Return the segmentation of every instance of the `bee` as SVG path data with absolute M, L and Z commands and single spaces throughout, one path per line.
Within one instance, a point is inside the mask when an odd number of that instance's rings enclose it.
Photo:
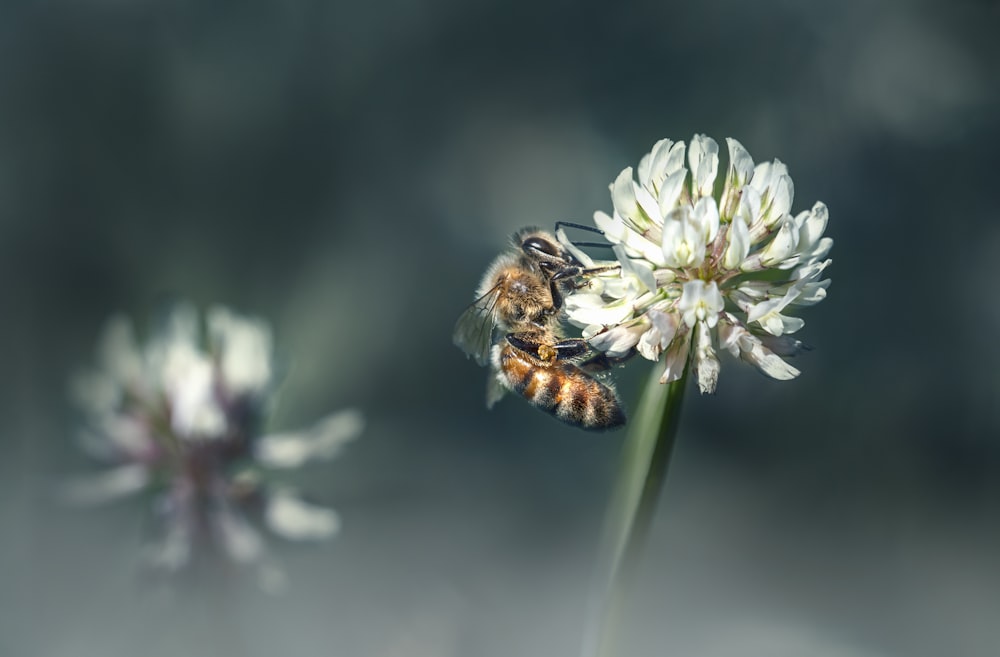
M 600 357 L 585 360 L 592 350 L 584 339 L 563 338 L 559 316 L 564 295 L 578 288 L 581 277 L 618 267 L 586 268 L 549 233 L 536 228 L 524 228 L 513 235 L 513 249 L 500 254 L 488 268 L 476 293 L 477 298 L 457 320 L 453 342 L 480 365 L 488 365 L 492 370 L 487 395 L 487 406 L 492 407 L 507 390 L 517 393 L 538 408 L 569 424 L 591 430 L 604 430 L 622 426 L 627 420 L 614 388 L 593 377 L 587 370 L 598 371 L 607 367 Z

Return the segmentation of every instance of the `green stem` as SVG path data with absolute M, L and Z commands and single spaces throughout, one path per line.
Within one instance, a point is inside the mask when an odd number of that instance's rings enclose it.
M 598 580 L 598 606 L 583 651 L 584 657 L 609 657 L 621 655 L 615 649 L 628 592 L 632 587 L 642 550 L 655 514 L 657 501 L 666 475 L 676 436 L 687 376 L 668 384 L 659 384 L 660 372 L 655 370 L 646 386 L 622 447 L 622 456 L 605 526 L 601 562 L 606 566 Z

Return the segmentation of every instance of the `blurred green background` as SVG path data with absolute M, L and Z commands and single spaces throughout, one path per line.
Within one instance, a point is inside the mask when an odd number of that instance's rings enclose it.
M 92 363 L 94 346 L 106 316 L 124 310 L 143 323 L 165 298 L 180 297 L 270 319 L 289 368 L 273 428 L 299 428 L 335 408 L 358 406 L 369 427 L 336 461 L 303 471 L 298 484 L 344 517 L 341 536 L 320 546 L 272 544 L 289 569 L 291 591 L 276 599 L 247 590 L 231 603 L 227 623 L 243 655 L 407 657 L 576 655 L 583 633 L 601 523 L 623 435 L 579 433 L 510 398 L 490 412 L 483 407 L 486 374 L 451 345 L 451 330 L 485 267 L 518 226 L 580 220 L 612 207 L 606 185 L 662 137 L 687 140 L 696 132 L 739 139 L 758 162 L 778 157 L 790 166 L 799 211 L 822 199 L 830 206 L 834 261 L 829 299 L 807 311 L 802 338 L 815 348 L 795 362 L 804 374 L 794 383 L 773 382 L 726 358 L 715 397 L 690 396 L 630 622 L 631 655 L 878 657 L 994 656 L 1000 648 L 1000 448 L 997 154 L 1000 143 L 1000 7 L 995 1 L 608 3 L 397 0 L 366 4 L 322 1 L 54 0 L 0 6 L 0 349 L 7 368 L 0 410 L 0 655 L 76 656 L 209 655 L 219 647 L 200 643 L 218 621 L 218 608 L 143 590 L 132 567 L 145 522 L 139 499 L 82 512 L 52 502 L 51 487 L 65 477 L 95 469 L 72 442 L 80 417 L 67 398 L 67 377 Z M 649 365 L 638 361 L 616 375 L 623 398 L 633 407 Z

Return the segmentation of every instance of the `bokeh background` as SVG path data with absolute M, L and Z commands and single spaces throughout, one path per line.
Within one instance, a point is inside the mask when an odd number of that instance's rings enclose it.
M 997 154 L 1000 143 L 1000 5 L 991 0 L 796 3 L 788 0 L 606 3 L 427 0 L 331 1 L 51 0 L 0 5 L 0 354 L 5 367 L 0 419 L 0 654 L 14 656 L 208 655 L 226 651 L 202 640 L 223 623 L 241 655 L 439 657 L 579 654 L 602 521 L 623 434 L 581 434 L 510 398 L 490 412 L 482 404 L 485 374 L 451 345 L 451 330 L 486 265 L 518 226 L 589 218 L 611 207 L 606 185 L 661 137 L 736 136 L 758 162 L 778 156 L 791 167 L 798 211 L 821 199 L 831 207 L 832 286 L 828 300 L 807 311 L 800 380 L 776 383 L 728 360 L 715 397 L 688 396 L 676 452 L 629 620 L 630 655 L 873 657 L 993 656 L 1000 652 L 1000 290 Z M 338 407 L 363 409 L 369 428 L 337 460 L 302 472 L 300 486 L 342 513 L 344 531 L 329 544 L 277 546 L 292 585 L 280 598 L 243 590 L 227 608 L 143 589 L 133 568 L 145 511 L 138 499 L 84 512 L 53 503 L 52 486 L 70 475 L 95 470 L 72 441 L 81 418 L 67 397 L 67 378 L 90 365 L 104 319 L 121 310 L 143 322 L 169 297 L 269 318 L 289 366 L 273 428 L 299 427 Z M 637 361 L 617 374 L 621 394 L 633 408 L 649 366 Z

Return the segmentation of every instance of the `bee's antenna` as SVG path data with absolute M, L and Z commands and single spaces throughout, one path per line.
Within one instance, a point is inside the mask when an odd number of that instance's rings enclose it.
M 571 222 L 557 221 L 554 226 L 557 232 L 563 227 L 569 227 L 584 230 L 604 236 L 604 231 L 594 227 Z M 612 245 L 608 243 L 577 241 L 570 241 L 575 247 L 587 247 L 612 248 Z
M 602 235 L 604 235 L 604 231 L 597 228 L 581 224 L 573 223 L 574 222 L 557 221 L 555 224 L 555 230 L 559 230 L 563 226 L 575 228 L 592 232 Z
M 587 242 L 574 241 L 573 244 L 578 247 L 592 247 L 613 248 L 613 245 L 609 243 Z

